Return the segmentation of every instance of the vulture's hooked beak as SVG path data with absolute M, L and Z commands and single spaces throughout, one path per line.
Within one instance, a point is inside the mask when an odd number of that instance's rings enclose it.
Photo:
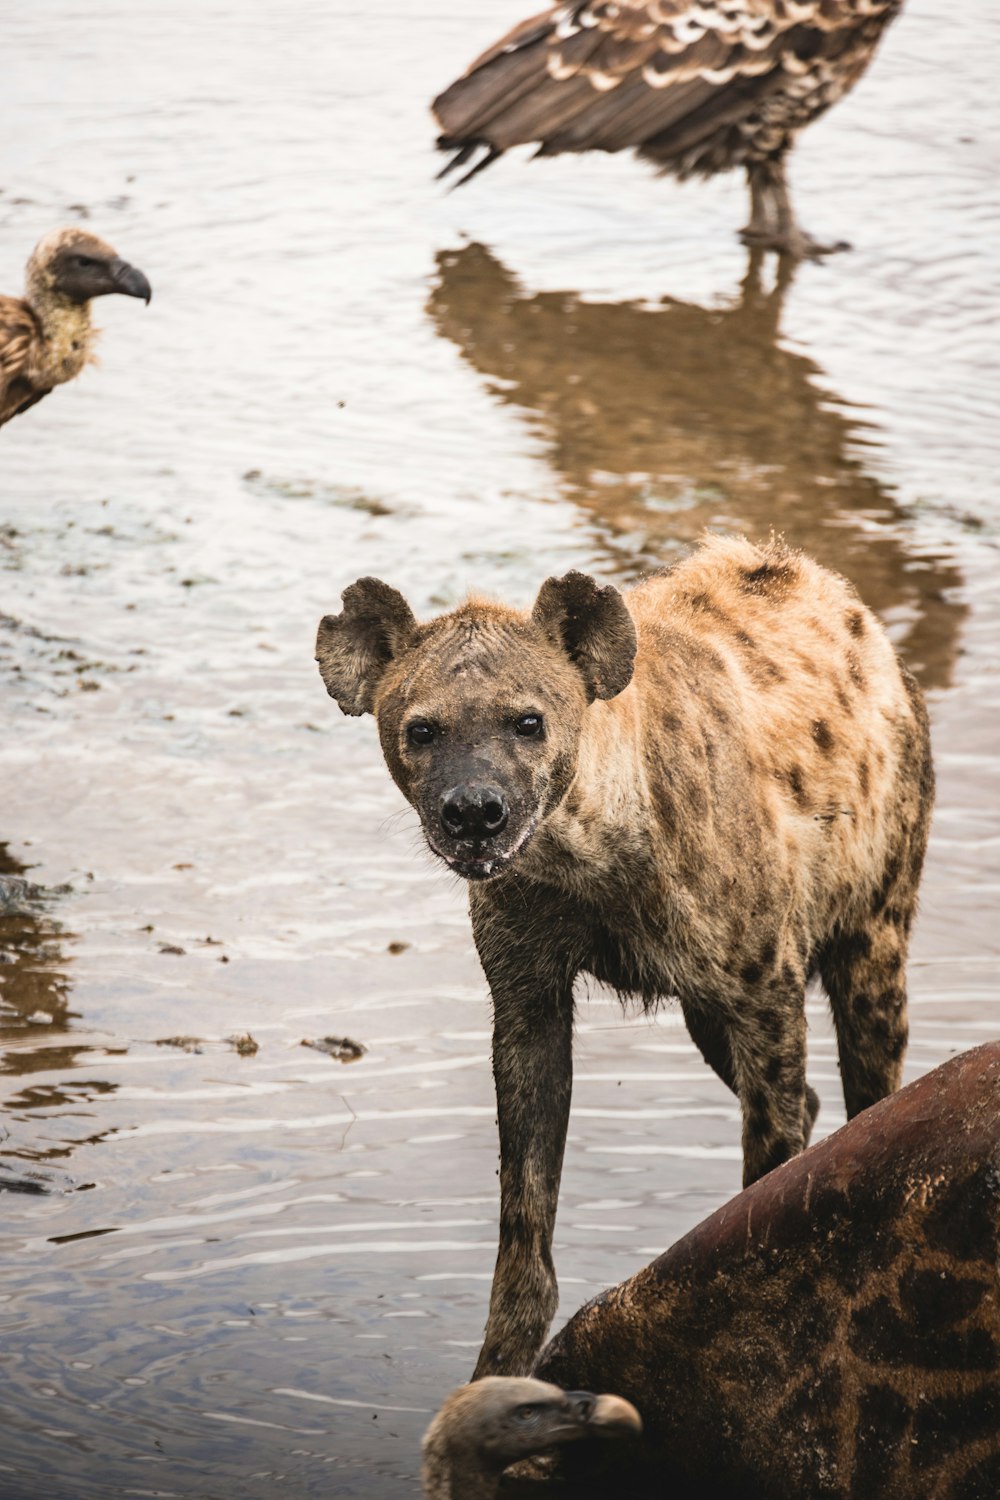
M 642 1434 L 642 1422 L 637 1410 L 628 1400 L 612 1395 L 592 1395 L 587 1392 L 567 1392 L 566 1398 L 575 1417 L 581 1424 L 581 1435 L 592 1435 L 611 1438 Z
M 142 299 L 148 305 L 151 299 L 152 291 L 149 281 L 145 275 L 120 257 L 116 257 L 108 266 L 114 286 L 114 292 Z

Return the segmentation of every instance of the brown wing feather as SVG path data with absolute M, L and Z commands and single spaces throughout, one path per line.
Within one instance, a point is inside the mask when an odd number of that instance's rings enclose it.
M 779 102 L 766 110 L 767 140 L 780 143 L 787 113 L 787 136 L 845 92 L 862 72 L 884 27 L 902 0 L 616 0 L 578 0 L 536 16 L 507 34 L 433 103 L 442 131 L 439 146 L 451 150 L 479 142 L 498 154 L 514 145 L 538 141 L 543 155 L 567 151 L 639 149 L 672 171 L 712 170 L 732 162 L 703 153 L 735 148 L 732 132 L 773 96 Z M 751 146 L 744 137 L 739 143 L 744 158 Z M 802 81 L 805 69 L 818 70 Z
M 24 300 L 10 297 L 0 297 L 0 426 L 35 403 L 48 393 L 49 388 L 36 385 L 35 358 L 42 331 L 35 316 Z

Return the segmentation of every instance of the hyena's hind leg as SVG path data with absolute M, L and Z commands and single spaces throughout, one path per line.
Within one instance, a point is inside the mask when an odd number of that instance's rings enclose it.
M 907 1001 L 904 972 L 907 944 L 906 928 L 885 916 L 838 931 L 823 951 L 819 963 L 820 973 L 831 1004 L 836 1030 L 844 1098 L 848 1119 L 899 1088 L 908 1036 Z M 900 908 L 889 908 L 893 920 Z
M 818 968 L 831 1004 L 837 1035 L 841 1075 L 848 1119 L 899 1088 L 908 1034 L 905 965 L 925 853 L 935 790 L 926 712 L 915 681 L 904 671 L 903 678 L 914 709 L 914 721 L 905 739 L 895 802 L 889 814 L 897 831 L 879 878 L 866 902 L 841 919 L 818 958 Z
M 739 1097 L 739 1090 L 731 1043 L 730 1027 L 720 1013 L 719 1007 L 709 1002 L 683 1000 L 682 1009 L 689 1034 L 705 1060 L 732 1092 Z M 802 1124 L 803 1146 L 808 1145 L 814 1123 L 820 1107 L 820 1100 L 814 1089 L 806 1085 Z

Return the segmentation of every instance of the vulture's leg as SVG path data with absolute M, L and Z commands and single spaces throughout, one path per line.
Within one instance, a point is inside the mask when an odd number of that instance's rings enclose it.
M 768 159 L 749 163 L 747 169 L 751 200 L 751 219 L 741 235 L 745 243 L 773 250 L 796 259 L 813 259 L 851 248 L 845 241 L 823 243 L 814 239 L 801 228 L 795 217 L 786 176 L 784 153 Z
M 778 338 L 784 301 L 788 289 L 792 283 L 798 263 L 785 255 L 777 258 L 773 283 L 769 288 L 765 283 L 764 269 L 769 253 L 757 243 L 749 247 L 747 270 L 741 285 L 740 300 L 733 310 L 750 334 L 762 344 L 773 343 Z

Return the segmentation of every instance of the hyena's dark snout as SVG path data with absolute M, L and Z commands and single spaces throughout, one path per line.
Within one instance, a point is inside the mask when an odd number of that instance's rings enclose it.
M 450 838 L 481 841 L 494 838 L 503 832 L 508 823 L 509 805 L 504 794 L 496 785 L 472 782 L 468 782 L 453 787 L 442 795 L 440 802 L 440 818 L 443 829 Z

